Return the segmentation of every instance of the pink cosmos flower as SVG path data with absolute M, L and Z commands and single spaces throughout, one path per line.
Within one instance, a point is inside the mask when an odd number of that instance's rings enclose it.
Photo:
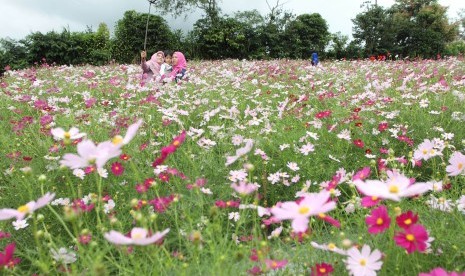
M 364 168 L 360 170 L 356 173 L 354 175 L 352 178 L 352 181 L 359 179 L 359 180 L 363 180 L 367 178 L 370 175 L 371 171 L 370 167 L 364 167 Z
M 258 189 L 258 186 L 256 184 L 244 182 L 245 181 L 241 181 L 238 183 L 232 183 L 231 186 L 238 194 L 242 195 L 246 195 L 250 194 L 254 192 Z
M 380 202 L 380 198 L 379 198 L 376 196 L 364 196 L 361 201 L 361 205 L 366 208 L 372 207 L 376 205 Z
M 65 131 L 65 130 L 61 128 L 57 128 L 51 129 L 51 134 L 53 135 L 54 139 L 58 141 L 61 140 L 73 140 L 81 138 L 85 136 L 87 134 L 85 133 L 80 133 L 78 128 L 74 127 L 72 127 L 69 131 Z
M 410 197 L 422 194 L 429 190 L 429 185 L 426 183 L 419 183 L 411 184 L 411 180 L 405 176 L 395 171 L 387 171 L 388 178 L 386 181 L 376 180 L 365 180 L 367 181 L 355 180 L 354 183 L 358 190 L 367 196 L 375 196 L 380 198 L 393 200 L 396 201 L 400 201 L 402 197 Z
M 409 254 L 417 250 L 420 252 L 424 252 L 426 250 L 427 246 L 426 242 L 428 241 L 428 234 L 426 230 L 423 226 L 419 224 L 415 224 L 406 229 L 402 232 L 397 233 L 394 238 L 396 244 L 406 249 Z
M 428 273 L 420 273 L 419 276 L 465 276 L 465 272 L 459 273 L 461 272 L 448 272 L 442 268 L 439 267 L 432 270 Z
M 424 139 L 424 140 L 418 147 L 415 151 L 413 156 L 414 160 L 427 160 L 435 156 L 442 155 L 442 154 L 439 150 L 435 148 L 435 143 L 428 139 Z
M 452 155 L 449 160 L 449 164 L 446 168 L 446 172 L 447 171 L 449 176 L 456 176 L 460 174 L 463 174 L 465 169 L 465 155 L 457 151 L 452 154 Z
M 24 218 L 27 214 L 31 214 L 36 210 L 46 205 L 51 201 L 52 201 L 56 194 L 52 193 L 46 193 L 45 195 L 41 197 L 36 201 L 31 201 L 26 204 L 21 206 L 16 209 L 10 209 L 8 208 L 0 209 L 0 220 L 7 220 L 15 217 L 18 220 L 23 220 Z
M 112 140 L 112 142 L 115 146 L 120 147 L 121 147 L 127 144 L 133 139 L 141 125 L 142 125 L 143 121 L 144 120 L 140 119 L 135 123 L 130 125 L 127 130 L 126 135 L 123 137 L 119 135 L 116 135 Z
M 117 157 L 121 154 L 121 148 L 114 146 L 112 142 L 106 141 L 96 145 L 90 140 L 85 140 L 77 144 L 77 151 L 79 155 L 67 153 L 59 163 L 72 169 L 84 168 L 95 164 L 98 168 L 102 168 L 108 160 L 112 158 Z
M 351 275 L 363 276 L 367 276 L 376 275 L 376 271 L 380 270 L 382 266 L 382 262 L 381 259 L 382 255 L 380 251 L 376 249 L 372 253 L 369 245 L 364 245 L 360 252 L 355 246 L 347 251 L 348 259 L 344 262 L 346 263 L 346 267 L 350 272 Z
M 286 260 L 276 260 L 266 259 L 265 262 L 267 268 L 270 269 L 274 270 L 279 269 L 287 265 L 288 261 Z
M 372 210 L 370 216 L 365 219 L 366 224 L 369 226 L 368 231 L 371 234 L 375 234 L 384 232 L 385 230 L 389 228 L 391 220 L 387 211 L 387 208 L 383 205 L 382 205 L 377 208 Z
M 303 199 L 298 202 L 294 201 L 286 202 L 282 203 L 279 207 L 276 206 L 271 209 L 271 213 L 272 213 L 274 217 L 280 220 L 292 220 L 292 227 L 295 232 L 304 232 L 307 230 L 310 216 L 314 216 L 319 214 L 328 212 L 336 207 L 336 203 L 333 201 L 328 201 L 330 198 L 330 193 L 327 191 L 322 191 L 319 193 L 312 193 L 304 194 Z
M 145 229 L 136 227 L 131 230 L 129 237 L 119 232 L 112 230 L 104 234 L 105 239 L 114 244 L 121 245 L 147 245 L 152 244 L 158 241 L 164 237 L 168 233 L 170 229 L 168 228 L 161 232 L 157 232 L 151 236 L 147 237 L 149 232 Z

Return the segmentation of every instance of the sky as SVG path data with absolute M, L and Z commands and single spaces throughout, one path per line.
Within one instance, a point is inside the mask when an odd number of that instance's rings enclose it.
M 145 0 L 0 0 L 0 38 L 22 39 L 32 32 L 46 33 L 53 30 L 59 32 L 66 28 L 73 32 L 84 32 L 89 25 L 95 31 L 101 22 L 106 23 L 112 33 L 117 21 L 123 17 L 125 11 L 132 10 L 143 13 L 147 13 L 149 8 L 149 2 Z M 359 13 L 363 12 L 362 4 L 366 0 L 280 0 L 283 5 L 283 9 L 297 15 L 305 13 L 319 13 L 327 22 L 331 33 L 340 32 L 351 37 L 353 24 L 351 20 Z M 264 17 L 270 10 L 265 0 L 220 0 L 219 4 L 224 14 L 231 14 L 237 11 L 257 9 Z M 172 30 L 179 29 L 186 31 L 191 30 L 194 22 L 201 17 L 201 12 L 196 12 L 187 18 L 183 16 L 176 18 L 168 16 L 163 16 Z M 449 18 L 456 18 L 459 11 L 465 8 L 465 0 L 439 0 L 439 4 L 450 7 L 448 13 Z M 389 7 L 394 4 L 395 0 L 378 0 L 378 5 Z M 152 5 L 151 13 L 161 15 Z M 267 0 L 273 7 L 278 0 Z

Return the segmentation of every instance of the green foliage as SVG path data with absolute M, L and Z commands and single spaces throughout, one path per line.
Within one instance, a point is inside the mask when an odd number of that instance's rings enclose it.
M 290 21 L 284 33 L 286 43 L 287 41 L 288 56 L 295 58 L 303 58 L 305 59 L 310 57 L 313 51 L 323 52 L 330 39 L 330 35 L 326 21 L 317 12 L 312 14 L 303 14 L 296 17 L 295 20 Z
M 354 27 L 354 38 L 360 42 L 364 43 L 365 51 L 366 55 L 374 55 L 389 52 L 396 55 L 414 57 L 423 57 L 427 58 L 434 57 L 439 53 L 443 52 L 447 43 L 452 41 L 457 37 L 459 24 L 457 23 L 449 23 L 447 16 L 446 17 L 447 8 L 438 4 L 436 0 L 398 0 L 391 8 L 387 9 L 377 6 L 369 7 L 367 11 L 359 14 L 353 19 Z

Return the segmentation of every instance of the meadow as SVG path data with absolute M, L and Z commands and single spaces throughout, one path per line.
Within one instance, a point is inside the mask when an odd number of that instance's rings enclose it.
M 0 274 L 5 275 L 404 275 L 462 275 L 465 270 L 465 130 L 465 63 L 460 58 L 435 60 L 399 61 L 372 61 L 368 60 L 324 62 L 315 68 L 306 60 L 242 61 L 236 60 L 189 62 L 187 79 L 177 83 L 162 84 L 141 81 L 140 69 L 137 65 L 79 66 L 52 66 L 45 63 L 25 70 L 7 71 L 0 81 L 0 155 Z

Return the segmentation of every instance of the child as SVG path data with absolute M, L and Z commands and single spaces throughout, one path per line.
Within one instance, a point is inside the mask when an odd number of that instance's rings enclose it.
M 165 59 L 163 64 L 162 64 L 160 72 L 162 76 L 169 76 L 172 70 L 172 58 L 173 52 L 169 50 L 165 50 L 164 53 Z

